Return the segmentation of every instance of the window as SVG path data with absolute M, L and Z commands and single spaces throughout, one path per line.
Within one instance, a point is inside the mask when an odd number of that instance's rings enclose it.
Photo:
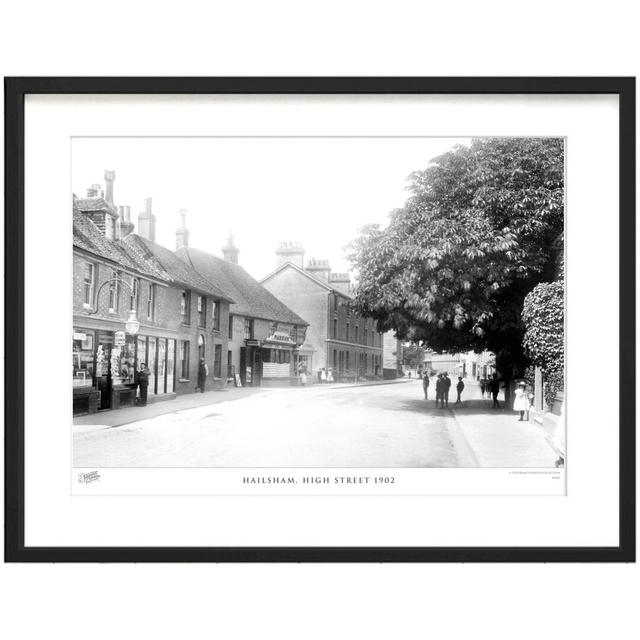
M 346 325 L 345 339 L 348 343 L 349 340 L 350 334 L 350 323 L 347 322 Z
M 190 341 L 181 341 L 180 346 L 180 374 L 181 378 L 185 379 L 189 379 L 189 359 Z
M 334 312 L 337 312 L 338 308 L 338 297 L 339 296 L 335 295 L 333 297 L 333 308 Z
M 110 277 L 111 279 L 109 287 L 109 313 L 118 313 L 119 289 L 119 276 L 116 271 L 112 271 Z
M 87 262 L 84 263 L 83 284 L 83 303 L 86 308 L 92 306 L 94 294 L 94 289 L 95 269 L 94 264 Z
M 233 339 L 233 316 L 229 314 L 228 325 L 228 339 L 231 340 Z
M 291 328 L 290 332 L 290 336 L 293 341 L 293 342 L 297 343 L 298 339 L 298 330 L 297 325 L 295 325 Z
M 222 344 L 216 344 L 214 350 L 214 377 L 221 378 L 222 369 L 221 371 L 222 363 Z
M 364 345 L 367 345 L 368 337 L 368 331 L 365 326 L 364 331 Z
M 354 340 L 357 344 L 358 343 L 359 337 L 359 328 L 356 324 L 355 329 L 355 335 Z
M 214 300 L 212 303 L 212 321 L 214 330 L 219 331 L 220 327 L 220 305 L 219 301 Z
M 154 320 L 155 308 L 155 286 L 152 282 L 148 284 L 147 309 L 147 320 Z
M 206 297 L 198 295 L 197 298 L 198 325 L 198 326 L 202 327 L 206 327 Z M 214 303 L 214 310 L 215 308 L 215 301 Z
M 253 319 L 245 318 L 244 323 L 244 339 L 253 339 L 254 331 Z
M 336 339 L 337 339 L 337 319 L 334 318 L 333 323 L 333 338 Z
M 276 322 L 272 322 L 270 325 L 269 335 L 272 335 L 277 331 L 278 327 L 277 323 Z
M 132 278 L 131 286 L 130 299 L 130 304 L 129 309 L 137 312 L 137 306 L 139 286 L 139 280 L 136 278 Z
M 93 383 L 94 367 L 94 333 L 83 329 L 73 328 L 73 351 L 72 355 L 73 375 L 73 387 L 91 387 Z
M 190 291 L 183 290 L 181 294 L 180 312 L 183 324 L 190 324 L 190 308 L 189 310 L 190 302 Z

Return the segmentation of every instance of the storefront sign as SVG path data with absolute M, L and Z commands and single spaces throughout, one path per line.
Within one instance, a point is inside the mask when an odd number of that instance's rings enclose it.
M 295 344 L 293 340 L 289 334 L 284 332 L 280 332 L 276 331 L 270 336 L 266 340 L 266 342 L 274 342 L 291 345 Z
M 86 340 L 86 334 L 84 333 L 74 332 L 73 337 L 74 340 L 79 340 L 83 341 Z
M 260 346 L 260 341 L 258 340 L 251 340 L 247 339 L 245 342 L 246 346 Z
M 125 332 L 123 331 L 116 331 L 115 334 L 115 346 L 117 347 L 124 346 L 125 344 Z

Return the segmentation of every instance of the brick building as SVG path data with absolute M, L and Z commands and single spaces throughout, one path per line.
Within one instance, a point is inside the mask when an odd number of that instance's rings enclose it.
M 176 254 L 209 282 L 213 282 L 233 298 L 228 310 L 229 323 L 225 328 L 228 344 L 225 356 L 229 375 L 238 375 L 243 385 L 254 386 L 297 383 L 298 363 L 307 328 L 307 323 L 260 284 L 238 264 L 239 249 L 235 246 L 231 236 L 222 250 L 224 258 L 220 258 L 204 251 L 190 247 L 188 241 L 189 235 L 184 222 L 176 234 Z
M 129 207 L 116 207 L 113 202 L 113 184 L 116 172 L 107 171 L 105 193 L 95 184 L 88 190 L 86 198 L 74 198 L 73 211 L 73 334 L 72 357 L 74 413 L 116 408 L 134 402 L 134 376 L 139 364 L 145 361 L 150 371 L 148 394 L 150 400 L 164 399 L 195 390 L 199 357 L 204 357 L 209 369 L 208 387 L 223 385 L 227 378 L 222 358 L 227 349 L 229 296 L 201 276 L 167 249 L 155 244 L 155 219 L 150 198 L 138 219 L 139 235 L 133 234 Z M 129 332 L 127 322 L 132 316 L 139 322 L 137 331 Z
M 332 273 L 328 260 L 311 259 L 304 265 L 304 249 L 300 243 L 280 243 L 276 253 L 277 269 L 260 281 L 264 287 L 309 323 L 305 342 L 300 349 L 302 361 L 306 363 L 308 372 L 316 374 L 321 368 L 334 370 L 334 378 L 350 380 L 356 377 L 382 376 L 383 356 L 383 334 L 379 332 L 373 319 L 359 316 L 352 312 L 349 304 L 352 298 L 348 273 Z

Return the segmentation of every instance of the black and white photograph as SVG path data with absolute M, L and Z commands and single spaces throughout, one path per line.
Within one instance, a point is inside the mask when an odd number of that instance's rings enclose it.
M 565 139 L 561 137 L 289 136 L 197 137 L 74 137 L 71 142 L 71 187 L 68 217 L 73 243 L 73 320 L 72 333 L 73 467 L 82 470 L 121 468 L 233 468 L 272 469 L 257 482 L 286 481 L 288 468 L 367 469 L 562 469 L 566 463 L 565 426 Z

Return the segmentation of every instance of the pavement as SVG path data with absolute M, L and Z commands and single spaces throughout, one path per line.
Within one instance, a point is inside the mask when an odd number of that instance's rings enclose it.
M 271 391 L 275 387 L 240 387 L 230 386 L 224 389 L 211 390 L 203 393 L 191 393 L 164 400 L 157 400 L 149 403 L 145 406 L 136 406 L 73 417 L 74 431 L 93 430 L 100 428 L 120 426 L 163 415 L 198 407 L 245 398 L 252 395 Z M 327 389 L 346 389 L 356 387 L 406 383 L 411 381 L 406 379 L 402 378 L 395 380 L 386 380 L 366 381 L 355 383 L 335 383 L 322 386 Z M 317 385 L 313 384 L 306 388 L 313 388 Z
M 433 400 L 425 401 L 420 380 L 404 380 L 389 384 L 318 385 L 302 388 L 232 388 L 225 392 L 212 392 L 199 395 L 195 406 L 191 395 L 144 408 L 131 408 L 99 415 L 98 420 L 103 423 L 117 413 L 133 419 L 117 427 L 96 423 L 96 416 L 85 416 L 74 428 L 74 465 L 78 467 L 512 467 L 554 467 L 556 456 L 546 441 L 539 426 L 532 422 L 518 422 L 516 413 L 505 408 L 491 409 L 491 400 L 482 398 L 476 383 L 468 381 L 461 406 L 450 403 L 448 409 L 436 409 Z M 164 412 L 153 415 L 156 408 Z M 92 426 L 85 418 L 94 420 Z

